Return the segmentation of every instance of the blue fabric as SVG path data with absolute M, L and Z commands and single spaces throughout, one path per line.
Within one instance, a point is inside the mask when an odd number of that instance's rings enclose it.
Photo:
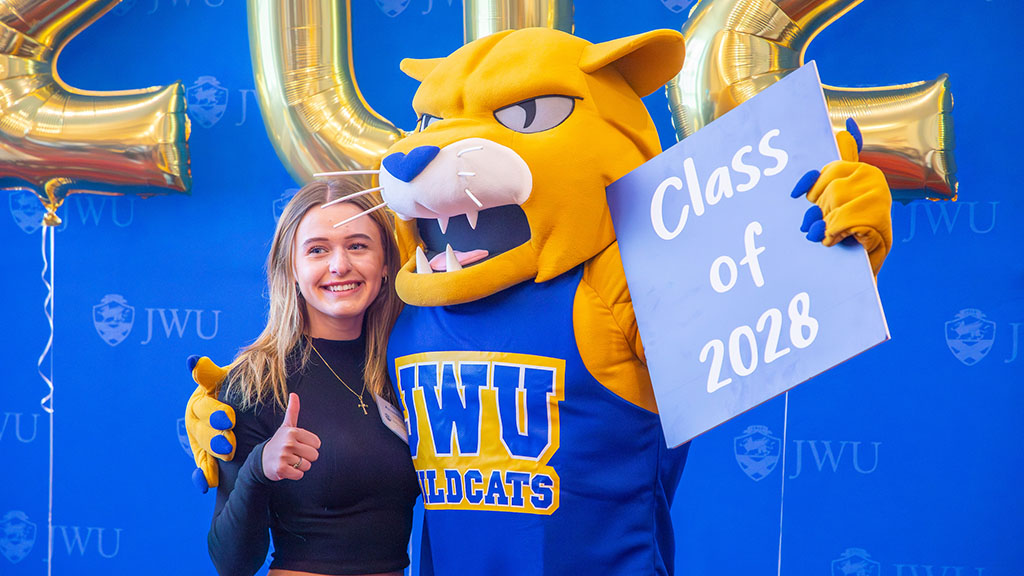
M 674 545 L 668 509 L 685 460 L 686 450 L 667 451 L 658 417 L 612 394 L 591 376 L 582 363 L 573 334 L 572 303 L 583 271 L 579 268 L 541 285 L 529 281 L 482 300 L 456 306 L 429 308 L 406 306 L 392 334 L 389 351 L 392 381 L 408 412 L 412 429 L 410 443 L 425 502 L 424 558 L 429 558 L 436 574 L 566 574 L 574 567 L 585 566 L 588 574 L 671 574 Z M 515 406 L 526 406 L 527 433 L 517 429 L 524 417 Z M 544 439 L 559 439 L 554 450 L 545 451 Z M 544 364 L 559 365 L 554 371 L 543 369 Z M 492 437 L 501 433 L 502 444 Z

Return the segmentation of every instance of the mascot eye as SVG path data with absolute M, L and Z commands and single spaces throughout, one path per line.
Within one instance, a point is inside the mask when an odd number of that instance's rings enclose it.
M 441 118 L 424 113 L 421 116 L 418 123 L 419 124 L 418 131 L 422 132 L 424 130 L 434 123 L 443 119 Z
M 522 133 L 536 133 L 551 129 L 559 125 L 569 117 L 574 109 L 575 99 L 567 96 L 543 96 L 527 100 L 498 109 L 494 113 L 496 120 L 509 129 Z

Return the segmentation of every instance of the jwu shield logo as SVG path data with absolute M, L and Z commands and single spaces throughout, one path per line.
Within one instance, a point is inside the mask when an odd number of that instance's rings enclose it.
M 694 0 L 661 0 L 663 4 L 667 8 L 674 13 L 678 13 L 682 11 L 694 3 Z
M 849 548 L 844 551 L 840 558 L 832 561 L 832 576 L 881 576 L 881 563 L 871 560 L 869 555 L 865 550 L 857 548 Z
M 273 214 L 275 223 L 278 221 L 286 205 L 297 192 L 298 188 L 288 188 L 282 193 L 280 197 L 273 202 Z
M 41 203 L 34 193 L 28 190 L 16 190 L 9 193 L 9 206 L 11 214 L 16 224 L 26 233 L 31 234 L 38 231 L 42 225 L 42 221 L 45 211 Z
M 134 307 L 129 305 L 122 295 L 109 294 L 104 296 L 100 303 L 93 307 L 93 322 L 98 334 L 109 346 L 115 346 L 121 343 L 130 333 L 134 322 Z
M 994 341 L 996 326 L 994 322 L 987 320 L 985 316 L 980 310 L 972 309 L 964 309 L 959 312 L 954 319 L 945 323 L 946 341 L 949 348 L 956 358 L 966 365 L 970 366 L 975 364 L 986 356 L 991 349 Z
M 390 17 L 395 17 L 402 13 L 409 4 L 410 0 L 375 0 L 378 6 L 384 14 Z
M 191 460 L 193 456 L 187 434 L 187 430 L 184 417 L 177 419 L 177 434 L 180 445 Z
M 755 425 L 747 428 L 743 434 L 734 438 L 734 447 L 735 457 L 742 471 L 752 479 L 758 481 L 769 475 L 774 469 L 779 459 L 782 445 L 780 440 L 776 437 L 772 436 L 770 431 L 766 426 Z
M 28 520 L 27 514 L 20 511 L 10 511 L 0 519 L 0 551 L 11 563 L 18 563 L 29 555 L 34 546 L 36 535 L 36 525 Z
M 212 76 L 201 76 L 187 91 L 188 114 L 191 118 L 205 128 L 210 128 L 222 118 L 227 106 L 229 90 L 220 85 L 216 78 Z

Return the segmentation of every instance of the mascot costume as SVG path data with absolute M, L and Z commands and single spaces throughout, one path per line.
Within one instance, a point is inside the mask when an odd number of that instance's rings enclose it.
M 384 200 L 397 216 L 403 263 L 395 288 L 407 304 L 392 333 L 389 348 L 390 377 L 407 419 L 410 448 L 420 481 L 425 512 L 422 571 L 440 574 L 565 574 L 578 567 L 590 574 L 672 574 L 674 545 L 669 509 L 685 461 L 686 449 L 668 450 L 665 442 L 606 199 L 605 187 L 660 152 L 657 131 L 641 99 L 679 73 L 685 53 L 680 33 L 664 30 L 597 44 L 555 30 L 534 28 L 493 34 L 466 45 L 445 58 L 402 61 L 402 71 L 421 82 L 413 103 L 420 118 L 415 132 L 395 144 L 382 161 L 379 179 Z M 853 235 L 867 248 L 876 274 L 891 244 L 890 192 L 879 169 L 857 162 L 856 125 L 838 136 L 844 159 L 807 175 L 796 189 L 814 202 L 803 225 L 810 239 L 830 245 Z M 192 371 L 199 386 L 189 403 L 187 417 L 201 484 L 216 485 L 216 460 L 232 457 L 231 408 L 216 401 L 217 386 L 226 373 L 204 358 Z

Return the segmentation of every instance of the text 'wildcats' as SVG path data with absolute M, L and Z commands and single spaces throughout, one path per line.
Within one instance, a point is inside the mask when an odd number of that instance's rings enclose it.
M 547 463 L 560 446 L 559 404 L 564 398 L 564 361 L 540 356 L 487 352 L 458 351 L 424 353 L 396 358 L 397 382 L 409 431 L 409 443 L 427 508 L 508 511 L 535 514 L 552 514 L 559 506 L 559 477 Z

